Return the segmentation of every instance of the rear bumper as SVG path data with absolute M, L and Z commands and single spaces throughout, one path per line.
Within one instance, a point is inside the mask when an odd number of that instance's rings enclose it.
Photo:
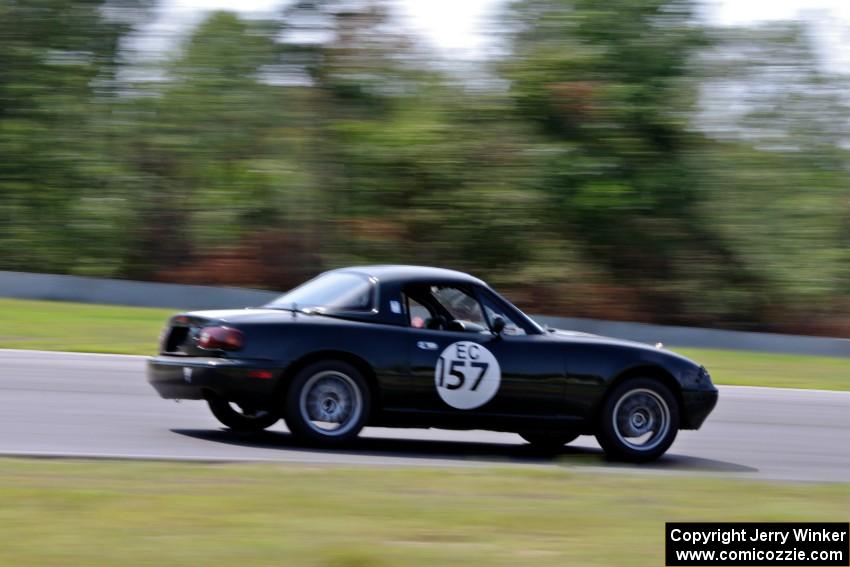
M 204 399 L 211 391 L 232 401 L 249 403 L 259 406 L 271 403 L 284 370 L 266 360 L 210 358 L 174 356 L 158 356 L 147 359 L 147 380 L 161 397 L 168 399 Z M 272 377 L 265 377 L 269 372 Z
M 718 391 L 715 387 L 711 386 L 711 388 L 702 390 L 686 390 L 682 392 L 683 405 L 681 419 L 681 429 L 698 429 L 702 424 L 714 408 L 718 399 Z

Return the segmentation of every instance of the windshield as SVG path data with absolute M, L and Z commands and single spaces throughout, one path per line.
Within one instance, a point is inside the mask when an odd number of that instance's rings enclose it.
M 544 333 L 545 329 L 536 321 L 527 315 L 503 296 L 491 288 L 488 290 L 505 304 L 513 308 L 517 316 L 518 316 L 514 322 L 514 317 L 506 317 L 506 313 L 494 313 L 502 316 L 508 324 L 519 323 L 521 327 L 526 327 L 519 321 L 523 321 L 532 327 L 532 332 Z M 527 331 L 530 329 L 524 329 Z
M 314 309 L 322 311 L 368 311 L 372 308 L 373 284 L 367 276 L 353 273 L 337 272 L 331 272 L 319 276 L 286 293 L 266 306 L 271 308 L 298 309 Z

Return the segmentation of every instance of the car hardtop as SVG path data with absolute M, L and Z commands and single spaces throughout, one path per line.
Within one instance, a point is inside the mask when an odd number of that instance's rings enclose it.
M 473 285 L 488 287 L 486 283 L 480 279 L 463 272 L 449 269 L 425 266 L 403 265 L 366 265 L 341 268 L 327 272 L 355 273 L 374 278 L 381 283 L 401 285 L 423 283 L 434 283 L 460 285 Z
M 459 271 L 442 268 L 423 266 L 386 264 L 388 265 L 369 265 L 345 267 L 323 272 L 317 278 L 331 274 L 352 274 L 370 280 L 374 287 L 373 304 L 372 309 L 359 311 L 327 310 L 319 310 L 316 314 L 358 321 L 393 325 L 407 327 L 409 322 L 404 304 L 405 288 L 409 286 L 427 285 L 450 286 L 474 290 L 475 295 L 483 293 L 499 304 L 516 319 L 523 321 L 526 331 L 532 334 L 543 334 L 543 329 L 531 319 L 518 310 L 511 302 L 500 295 L 481 279 Z M 286 303 L 282 302 L 276 308 L 286 308 Z

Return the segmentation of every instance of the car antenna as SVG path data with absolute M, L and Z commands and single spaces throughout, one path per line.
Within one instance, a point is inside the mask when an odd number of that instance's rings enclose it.
M 292 318 L 295 319 L 297 318 L 297 304 L 298 303 L 294 302 L 292 304 Z

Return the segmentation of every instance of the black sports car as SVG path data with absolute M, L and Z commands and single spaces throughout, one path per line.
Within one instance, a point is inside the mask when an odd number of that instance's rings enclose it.
M 716 404 L 718 393 L 705 369 L 682 356 L 644 344 L 542 327 L 479 279 L 452 270 L 406 266 L 365 266 L 325 272 L 259 309 L 186 312 L 172 317 L 162 335 L 159 355 L 148 360 L 148 380 L 162 397 L 172 399 L 205 399 L 216 418 L 234 430 L 261 431 L 283 418 L 292 434 L 308 442 L 332 446 L 354 438 L 365 425 L 462 429 L 486 429 L 515 432 L 534 445 L 554 450 L 584 434 L 595 435 L 608 455 L 624 460 L 645 461 L 657 458 L 669 448 L 680 429 L 698 429 Z

